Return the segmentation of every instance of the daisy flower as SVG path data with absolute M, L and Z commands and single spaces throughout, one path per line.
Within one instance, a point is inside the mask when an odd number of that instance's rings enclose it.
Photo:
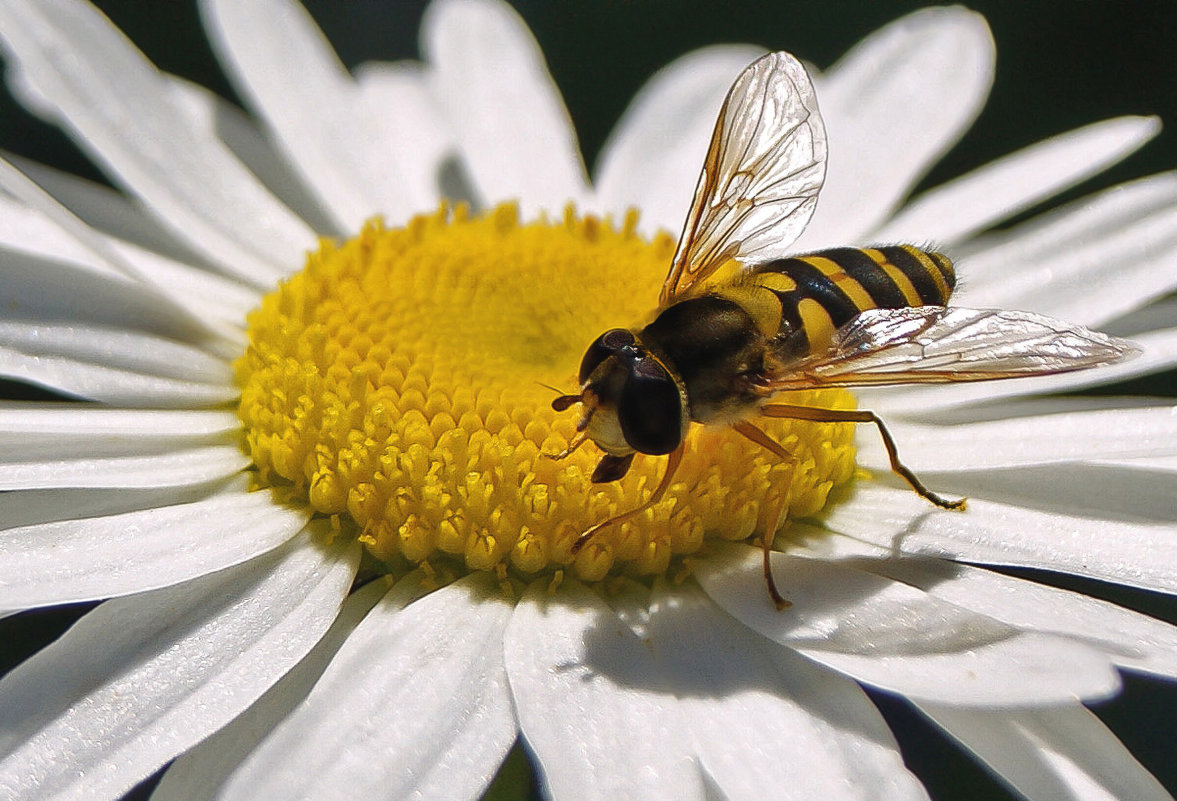
M 729 45 L 692 52 L 653 76 L 618 122 L 589 181 L 561 98 L 523 21 L 496 0 L 438 0 L 421 23 L 423 63 L 373 64 L 349 75 L 302 9 L 289 0 L 206 0 L 201 7 L 212 45 L 250 113 L 153 67 L 118 30 L 83 0 L 0 0 L 0 31 L 10 87 L 29 109 L 62 127 L 118 188 L 112 190 L 16 158 L 1 162 L 0 374 L 72 399 L 0 405 L 0 609 L 15 612 L 102 601 L 0 682 L 0 795 L 17 798 L 116 798 L 166 766 L 153 798 L 478 798 L 520 741 L 550 798 L 926 798 L 876 704 L 909 706 L 1024 797 L 1170 797 L 1086 705 L 1117 694 L 1122 672 L 1177 676 L 1177 628 L 1098 598 L 988 568 L 1020 567 L 1172 595 L 1177 588 L 1172 501 L 1177 475 L 1177 409 L 1158 403 L 1061 394 L 1169 368 L 1177 362 L 1171 291 L 1177 283 L 1177 175 L 1166 173 L 1112 188 L 999 231 L 994 226 L 1113 164 L 1157 133 L 1154 118 L 1117 118 L 1070 131 L 909 198 L 914 183 L 963 133 L 980 109 L 993 77 L 994 45 L 982 18 L 959 8 L 922 10 L 883 28 L 814 78 L 831 154 L 820 206 L 797 249 L 876 242 L 936 242 L 961 262 L 963 304 L 1035 311 L 1133 336 L 1144 356 L 1108 369 L 991 385 L 809 394 L 808 404 L 874 407 L 889 421 L 906 461 L 933 488 L 970 496 L 966 514 L 935 510 L 892 478 L 873 434 L 784 420 L 768 430 L 800 457 L 795 467 L 721 429 L 699 429 L 664 502 L 573 555 L 577 533 L 647 496 L 665 460 L 640 458 L 623 482 L 590 485 L 591 447 L 552 461 L 574 436 L 574 417 L 552 411 L 550 386 L 570 388 L 584 346 L 607 327 L 633 325 L 653 308 L 724 91 L 760 50 Z M 783 503 L 789 518 L 772 559 L 793 607 L 778 613 L 764 591 L 754 539 Z

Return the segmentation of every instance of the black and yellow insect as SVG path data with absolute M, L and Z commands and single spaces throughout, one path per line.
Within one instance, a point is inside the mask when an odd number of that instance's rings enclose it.
M 927 489 L 899 460 L 894 441 L 880 419 L 871 411 L 822 409 L 774 402 L 778 392 L 822 387 L 970 381 L 1070 371 L 1119 361 L 1138 352 L 1130 343 L 1037 314 L 947 307 L 956 279 L 951 261 L 941 253 L 906 245 L 866 248 L 838 248 L 793 257 L 787 250 L 811 218 L 825 174 L 826 138 L 813 89 L 804 68 L 788 53 L 771 53 L 748 66 L 735 81 L 721 110 L 686 223 L 660 295 L 658 316 L 645 328 L 608 330 L 590 345 L 579 368 L 579 393 L 557 397 L 552 406 L 559 411 L 581 403 L 580 432 L 563 457 L 591 439 L 604 453 L 592 476 L 594 483 L 622 479 L 637 453 L 669 456 L 664 477 L 644 504 L 587 529 L 574 544 L 575 553 L 603 528 L 627 520 L 662 499 L 679 464 L 689 424 L 727 425 L 786 461 L 793 456 L 750 420 L 758 416 L 824 422 L 872 422 L 882 436 L 892 467 L 921 496 L 942 508 L 963 509 L 964 500 L 947 500 Z M 770 595 L 779 608 L 788 605 L 776 588 L 769 561 L 773 532 L 764 537 L 764 573 Z M 722 279 L 714 276 L 735 262 L 743 269 Z

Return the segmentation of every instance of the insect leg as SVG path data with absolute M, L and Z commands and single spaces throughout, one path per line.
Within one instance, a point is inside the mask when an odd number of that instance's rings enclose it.
M 782 611 L 791 606 L 791 602 L 784 598 L 777 588 L 771 568 L 770 556 L 776 533 L 781 524 L 787 505 L 788 493 L 782 493 L 778 507 L 770 518 L 771 522 L 762 538 L 763 560 L 763 571 L 769 595 L 777 609 Z M 732 426 L 737 432 L 753 442 L 763 447 L 786 462 L 797 463 L 797 457 L 757 427 L 746 421 L 739 421 Z
M 565 459 L 582 446 L 588 439 L 588 434 L 584 431 L 575 436 L 564 450 L 556 454 L 546 453 L 541 453 L 539 457 L 550 459 L 556 461 Z
M 684 449 L 681 445 L 669 454 L 666 469 L 659 483 L 649 498 L 643 503 L 625 513 L 611 517 L 589 528 L 578 537 L 571 547 L 571 553 L 576 556 L 588 542 L 600 531 L 608 526 L 621 523 L 641 513 L 660 501 L 670 486 L 672 478 L 682 459 Z
M 765 417 L 794 419 L 818 422 L 840 422 L 873 423 L 878 430 L 888 455 L 892 471 L 904 478 L 916 493 L 935 505 L 945 509 L 964 510 L 967 499 L 948 500 L 926 488 L 913 472 L 900 462 L 895 441 L 881 419 L 874 412 L 867 410 L 838 410 L 782 404 L 771 404 L 761 408 L 760 413 Z

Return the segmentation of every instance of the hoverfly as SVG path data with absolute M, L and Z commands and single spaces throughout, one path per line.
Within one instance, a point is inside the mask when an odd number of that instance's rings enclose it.
M 656 318 L 642 329 L 609 329 L 588 347 L 579 369 L 580 393 L 558 397 L 552 405 L 558 412 L 581 403 L 578 433 L 560 459 L 591 439 L 604 453 L 591 477 L 596 484 L 624 477 L 636 453 L 669 456 L 665 472 L 647 502 L 585 530 L 572 547 L 575 554 L 601 529 L 628 520 L 662 499 L 682 458 L 689 424 L 726 425 L 786 461 L 793 456 L 752 421 L 756 417 L 873 424 L 881 436 L 893 469 L 923 498 L 945 509 L 964 509 L 965 500 L 948 500 L 928 490 L 899 459 L 895 443 L 881 419 L 871 411 L 823 409 L 773 402 L 778 392 L 818 388 L 971 381 L 1064 372 L 1117 362 L 1139 352 L 1131 343 L 1033 313 L 946 307 L 956 281 L 952 263 L 945 255 L 908 245 L 868 248 L 840 248 L 791 257 L 787 250 L 811 219 L 825 175 L 826 139 L 812 84 L 800 62 L 780 51 L 760 58 L 740 73 L 724 101 L 676 251 L 661 290 Z M 763 570 L 769 593 L 779 609 L 788 605 L 774 583 L 769 558 L 775 531 L 770 529 L 763 538 Z M 734 277 L 706 282 L 733 259 L 743 267 Z

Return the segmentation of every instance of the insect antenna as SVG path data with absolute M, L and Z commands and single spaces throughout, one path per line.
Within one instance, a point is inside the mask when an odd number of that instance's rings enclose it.
M 551 404 L 552 408 L 558 412 L 564 411 L 576 403 L 582 402 L 582 394 L 564 394 L 562 390 L 546 383 L 537 381 L 537 384 L 556 393 L 558 397 L 553 400 Z

